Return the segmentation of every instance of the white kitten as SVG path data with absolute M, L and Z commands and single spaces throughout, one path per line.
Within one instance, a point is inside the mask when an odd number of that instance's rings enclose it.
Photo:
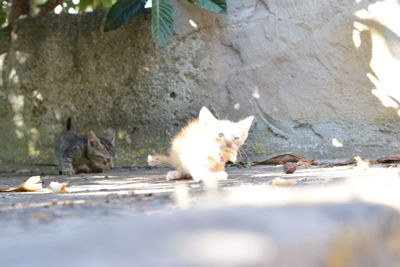
M 217 120 L 205 106 L 200 111 L 199 118 L 192 121 L 186 126 L 179 131 L 172 141 L 170 156 L 157 155 L 153 156 L 149 155 L 148 162 L 150 166 L 169 167 L 176 170 L 168 172 L 167 177 L 168 180 L 180 179 L 192 177 L 196 181 L 213 182 L 222 180 L 226 180 L 228 176 L 224 169 L 226 161 L 236 162 L 237 153 L 241 145 L 245 142 L 254 117 L 250 116 L 238 122 L 234 122 L 226 120 Z

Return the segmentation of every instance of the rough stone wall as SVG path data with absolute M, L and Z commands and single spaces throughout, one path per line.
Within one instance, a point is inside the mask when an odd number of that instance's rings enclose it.
M 291 151 L 310 157 L 328 158 L 349 157 L 355 154 L 370 157 L 398 152 L 399 117 L 400 77 L 395 70 L 400 68 L 400 39 L 399 20 L 400 4 L 398 0 L 351 0 L 347 1 L 271 0 L 228 1 L 229 11 L 227 15 L 211 14 L 181 0 L 176 0 L 176 33 L 166 48 L 158 48 L 152 43 L 150 35 L 150 14 L 142 14 L 120 29 L 102 35 L 99 28 L 104 14 L 63 15 L 21 20 L 14 29 L 10 49 L 0 56 L 0 161 L 53 163 L 54 139 L 63 129 L 67 117 L 71 116 L 75 128 L 83 132 L 93 129 L 99 133 L 110 125 L 118 130 L 119 164 L 143 163 L 147 153 L 166 152 L 171 135 L 197 113 L 202 105 L 208 106 L 219 116 L 236 120 L 253 113 L 257 117 L 245 150 L 252 159 L 263 158 L 275 153 Z

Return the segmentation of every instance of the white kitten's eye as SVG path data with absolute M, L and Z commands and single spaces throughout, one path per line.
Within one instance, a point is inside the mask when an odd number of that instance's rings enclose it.
M 234 136 L 233 141 L 237 141 L 241 138 L 238 137 L 235 137 Z
M 224 134 L 222 133 L 218 133 L 218 137 L 223 138 L 224 136 Z

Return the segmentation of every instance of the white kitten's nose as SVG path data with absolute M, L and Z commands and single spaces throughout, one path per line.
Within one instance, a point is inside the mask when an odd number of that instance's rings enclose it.
M 226 147 L 231 148 L 232 148 L 232 144 L 233 146 L 232 142 L 228 141 L 226 143 Z

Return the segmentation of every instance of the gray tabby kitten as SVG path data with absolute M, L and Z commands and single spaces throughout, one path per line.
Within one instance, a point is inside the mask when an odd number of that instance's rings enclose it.
M 116 157 L 115 150 L 115 131 L 111 128 L 107 129 L 104 136 L 96 136 L 94 132 L 91 130 L 89 136 L 83 135 L 71 130 L 71 117 L 67 121 L 66 131 L 63 132 L 56 144 L 56 155 L 59 166 L 59 170 L 60 174 L 73 175 L 77 173 L 89 173 L 93 172 L 96 173 L 113 168 Z

